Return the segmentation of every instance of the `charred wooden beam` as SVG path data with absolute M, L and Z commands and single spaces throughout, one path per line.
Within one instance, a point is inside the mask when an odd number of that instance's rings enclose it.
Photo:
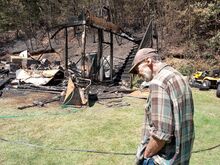
M 130 104 L 126 102 L 120 102 L 116 103 L 107 103 L 106 106 L 109 107 L 117 107 L 130 106 Z
M 51 49 L 43 49 L 29 52 L 31 53 L 29 54 L 33 56 L 36 55 L 48 53 L 55 53 L 55 51 L 52 47 Z M 15 54 L 20 54 L 23 50 L 22 51 L 18 51 L 12 52 L 13 56 Z
M 32 107 L 38 106 L 42 107 L 46 104 L 51 103 L 57 101 L 59 101 L 61 97 L 62 96 L 56 96 L 52 98 L 47 100 L 37 101 L 33 101 L 33 103 L 28 105 L 20 106 L 19 105 L 18 109 L 21 110 Z
M 99 100 L 102 99 L 109 99 L 118 98 L 122 98 L 123 96 L 124 95 L 120 93 L 118 94 L 106 94 L 108 95 L 104 94 L 100 95 L 97 96 Z
M 39 91 L 46 92 L 46 91 L 50 93 L 50 92 L 54 92 L 59 93 L 63 91 L 64 90 L 66 89 L 64 87 L 52 86 L 41 86 L 29 85 L 25 84 L 23 85 L 19 85 L 15 88 L 19 89 L 28 90 L 35 91 Z
M 104 44 L 110 45 L 112 43 L 108 42 L 103 41 Z
M 93 15 L 88 11 L 87 10 L 86 17 L 86 22 L 88 25 L 103 29 L 109 31 L 111 31 L 117 33 L 123 32 L 122 31 L 121 27 L 111 22 L 107 22 L 104 18 L 100 18 Z
M 149 24 L 148 25 L 144 35 L 140 44 L 139 48 L 137 49 L 147 48 L 148 47 L 152 47 L 153 46 L 152 43 L 152 39 L 153 35 L 152 37 L 153 30 L 153 26 L 152 23 L 153 25 L 153 20 L 150 20 Z
M 23 92 L 27 91 L 31 92 L 46 93 L 55 94 L 59 94 L 62 92 L 56 91 L 49 91 L 41 89 L 25 88 L 27 89 L 20 88 L 16 88 L 10 87 L 9 90 L 20 91 L 25 91 Z
M 52 40 L 56 35 L 58 33 L 63 29 L 65 28 L 74 27 L 85 25 L 86 23 L 85 13 L 83 12 L 77 17 L 73 17 L 69 19 L 67 23 L 61 24 L 52 28 L 51 29 L 51 30 L 58 29 L 51 37 Z
M 125 33 L 123 29 L 120 26 L 113 23 L 105 20 L 104 18 L 100 18 L 93 15 L 88 11 L 87 10 L 86 17 L 86 24 L 89 26 L 99 29 L 101 29 L 108 32 L 112 32 L 112 33 L 128 40 L 139 44 L 140 42 L 140 40 L 138 40 Z

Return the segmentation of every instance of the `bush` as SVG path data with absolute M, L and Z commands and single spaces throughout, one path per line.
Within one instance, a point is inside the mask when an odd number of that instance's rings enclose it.
M 209 39 L 208 44 L 207 45 L 216 52 L 219 52 L 220 50 L 220 30 L 216 35 Z
M 192 75 L 192 74 L 194 71 L 194 67 L 191 65 L 182 65 L 182 67 L 181 65 L 179 69 L 178 69 L 180 73 L 184 75 L 184 76 L 188 76 Z

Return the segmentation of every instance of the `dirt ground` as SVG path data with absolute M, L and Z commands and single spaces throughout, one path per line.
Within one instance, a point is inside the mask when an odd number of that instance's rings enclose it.
M 9 91 L 4 91 L 2 97 L 0 98 L 4 104 L 8 104 L 13 107 L 15 108 L 26 105 L 30 105 L 34 102 L 32 101 L 40 101 L 49 100 L 53 97 L 58 95 L 56 94 L 47 93 L 39 92 L 22 91 L 14 90 L 7 90 Z M 49 106 L 50 107 L 56 106 L 60 103 L 58 101 L 56 102 L 50 103 L 45 105 L 45 107 Z

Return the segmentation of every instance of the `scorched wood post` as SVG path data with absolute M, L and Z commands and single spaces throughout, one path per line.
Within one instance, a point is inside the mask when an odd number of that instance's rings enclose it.
M 64 53 L 65 59 L 64 58 L 65 67 L 65 74 L 67 77 L 68 73 L 68 34 L 67 27 L 64 28 L 65 42 L 65 55 Z
M 97 59 L 99 71 L 99 79 L 102 83 L 104 77 L 104 73 L 103 60 L 102 56 L 103 54 L 103 31 L 102 29 L 98 29 L 98 57 Z
M 82 41 L 82 49 L 81 53 L 82 57 L 82 67 L 81 65 L 82 71 L 82 77 L 86 78 L 85 77 L 85 70 L 86 72 L 85 67 L 85 52 L 86 46 L 85 48 L 86 44 L 86 25 L 83 25 Z
M 113 34 L 114 33 L 110 32 L 110 76 L 111 82 L 113 79 Z

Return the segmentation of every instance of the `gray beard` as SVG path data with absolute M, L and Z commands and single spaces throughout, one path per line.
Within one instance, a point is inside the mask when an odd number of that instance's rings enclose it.
M 143 80 L 144 78 L 144 81 L 148 82 L 152 80 L 152 76 L 150 76 L 144 73 Z

